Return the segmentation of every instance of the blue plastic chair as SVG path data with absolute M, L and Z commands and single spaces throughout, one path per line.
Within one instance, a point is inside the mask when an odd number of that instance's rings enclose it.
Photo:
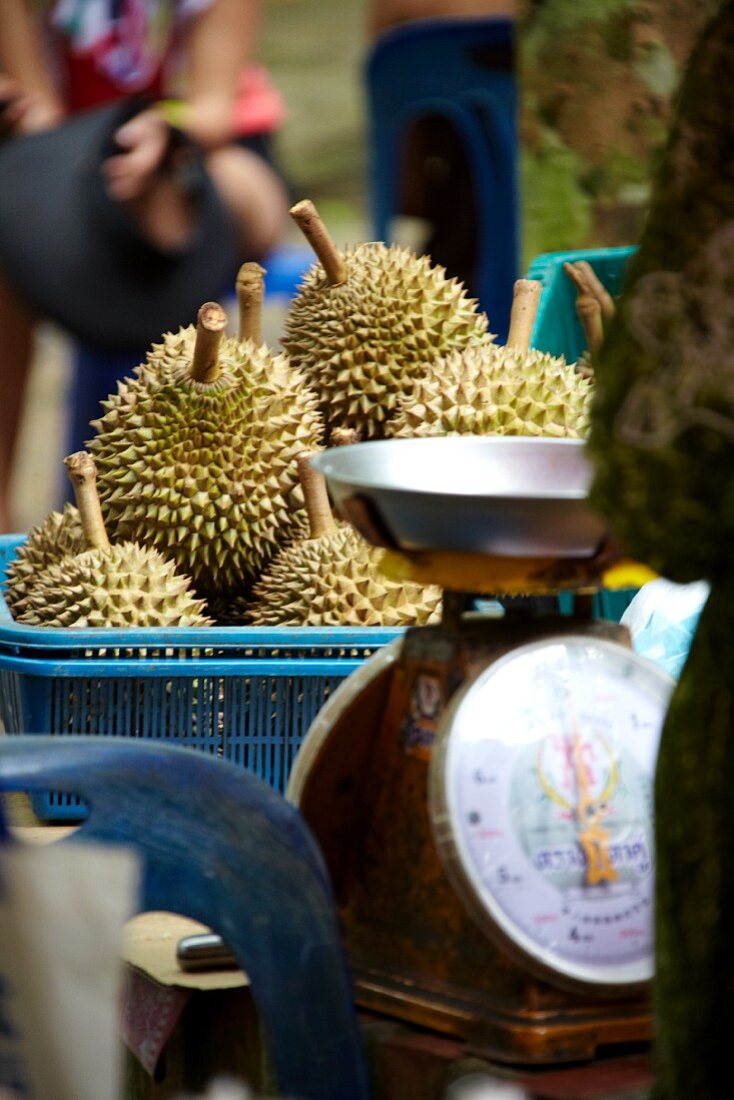
M 392 219 L 398 212 L 403 157 L 409 133 L 420 120 L 437 117 L 449 121 L 459 137 L 470 166 L 475 202 L 477 266 L 468 284 L 489 317 L 492 330 L 505 339 L 510 310 L 513 284 L 518 272 L 519 238 L 517 146 L 516 120 L 517 88 L 513 57 L 513 24 L 509 19 L 423 20 L 394 29 L 377 40 L 368 59 L 366 74 L 369 108 L 369 143 L 372 207 L 375 239 L 389 240 Z
M 329 879 L 318 847 L 298 811 L 262 782 L 226 763 L 172 747 L 105 740 L 7 737 L 0 739 L 0 790 L 42 791 L 49 787 L 84 797 L 91 805 L 89 819 L 70 841 L 121 842 L 139 851 L 144 865 L 140 911 L 163 910 L 187 915 L 213 928 L 227 942 L 250 979 L 253 997 L 263 1023 L 266 1043 L 282 1094 L 311 1100 L 369 1100 L 363 1055 Z

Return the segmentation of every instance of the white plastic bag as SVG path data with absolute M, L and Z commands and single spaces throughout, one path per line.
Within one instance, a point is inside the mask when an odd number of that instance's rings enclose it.
M 4 1087 L 11 1096 L 31 1100 L 117 1100 L 120 1094 L 121 1074 L 118 1009 L 122 927 L 137 903 L 138 873 L 135 854 L 119 847 L 73 844 L 39 846 L 7 843 L 0 845 L 0 1096 Z
M 630 631 L 633 647 L 638 654 L 653 661 L 675 678 L 679 676 L 687 657 L 700 616 L 710 591 L 709 585 L 703 581 L 680 586 L 661 577 L 644 585 L 633 599 L 623 614 L 621 621 Z

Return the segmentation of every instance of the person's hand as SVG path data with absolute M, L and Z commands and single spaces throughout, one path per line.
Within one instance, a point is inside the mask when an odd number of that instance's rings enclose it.
M 5 74 L 0 74 L 0 137 L 4 137 L 35 133 L 48 129 L 58 124 L 64 115 L 58 103 L 48 102 L 38 95 L 23 92 L 17 82 Z
M 123 125 L 115 134 L 116 145 L 123 151 L 108 158 L 103 166 L 107 189 L 111 197 L 121 202 L 132 201 L 141 197 L 146 191 L 163 164 L 169 147 L 170 130 L 167 123 L 154 108 L 150 108 Z
M 199 97 L 185 104 L 185 116 L 182 128 L 205 149 L 215 149 L 228 143 L 232 138 L 232 116 L 233 104 L 229 97 Z

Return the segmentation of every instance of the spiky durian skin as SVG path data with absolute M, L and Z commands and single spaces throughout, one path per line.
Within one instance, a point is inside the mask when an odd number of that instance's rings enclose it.
M 508 347 L 496 346 L 488 341 L 460 352 L 453 352 L 430 366 L 422 377 L 416 381 L 412 395 L 402 399 L 388 432 L 392 436 L 482 435 L 530 435 L 558 437 L 581 437 L 587 433 L 592 384 L 564 360 L 536 351 L 520 352 Z
M 301 373 L 292 369 L 284 356 L 273 357 L 265 347 L 226 339 L 219 353 L 221 372 L 215 383 L 199 383 L 187 377 L 194 332 L 183 331 L 169 348 L 140 366 L 103 405 L 105 411 L 90 449 L 96 461 L 103 511 L 111 538 L 155 546 L 192 576 L 198 590 L 208 594 L 245 589 L 286 537 L 299 515 L 292 509 L 298 497 L 296 454 L 319 446 L 323 431 L 314 396 Z
M 309 625 L 314 626 L 389 626 L 422 625 L 439 620 L 441 605 L 441 589 L 434 587 L 424 587 L 408 582 L 397 582 L 382 576 L 379 571 L 380 551 L 370 546 L 350 527 L 339 525 L 332 534 L 293 543 L 279 554 L 254 587 L 252 607 L 246 612 L 246 621 L 259 626 Z
M 251 605 L 249 596 L 236 595 L 231 597 L 213 597 L 207 600 L 207 612 L 215 623 L 220 626 L 233 626 L 242 625 L 247 622 L 247 613 Z
M 25 596 L 41 572 L 67 555 L 81 553 L 86 546 L 78 510 L 68 502 L 62 512 L 54 511 L 40 524 L 31 531 L 26 542 L 19 547 L 13 560 L 7 570 L 4 591 L 4 596 L 11 613 L 15 615 L 17 605 Z
M 417 257 L 406 249 L 372 243 L 359 245 L 343 254 L 348 276 L 341 285 L 327 286 L 322 266 L 314 265 L 305 277 L 286 320 L 283 345 L 295 366 L 302 370 L 319 393 L 320 407 L 329 431 L 333 426 L 357 428 L 364 439 L 383 437 L 401 395 L 407 395 L 428 364 L 455 347 L 464 347 L 486 335 L 487 319 L 457 280 L 447 278 L 443 268 L 432 267 L 426 257 Z
M 90 550 L 76 556 L 68 556 L 39 574 L 37 580 L 17 607 L 17 621 L 34 625 L 61 627 L 193 627 L 210 625 L 211 621 L 204 613 L 204 602 L 192 596 L 190 579 L 177 572 L 174 565 L 155 550 L 130 543 L 121 543 L 111 547 L 109 551 Z

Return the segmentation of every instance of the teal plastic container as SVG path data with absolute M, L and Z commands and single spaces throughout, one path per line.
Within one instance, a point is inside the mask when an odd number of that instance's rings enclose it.
M 586 348 L 585 336 L 576 315 L 574 286 L 563 270 L 564 263 L 585 260 L 593 267 L 598 277 L 613 296 L 620 293 L 628 261 L 637 249 L 630 247 L 546 253 L 534 258 L 529 270 L 528 278 L 541 281 L 543 289 L 531 341 L 532 346 L 555 356 L 563 355 L 569 362 L 575 362 Z
M 540 255 L 533 260 L 528 271 L 528 278 L 540 281 L 543 288 L 530 346 L 557 356 L 564 356 L 568 362 L 575 362 L 586 348 L 586 340 L 575 310 L 575 288 L 563 269 L 564 263 L 585 260 L 590 264 L 601 281 L 613 296 L 621 291 L 628 262 L 637 249 L 631 247 L 621 247 L 557 252 Z M 618 622 L 638 589 L 624 589 L 615 592 L 603 590 L 596 596 L 595 613 L 598 617 Z M 563 596 L 560 601 L 562 610 L 570 611 L 571 596 Z

